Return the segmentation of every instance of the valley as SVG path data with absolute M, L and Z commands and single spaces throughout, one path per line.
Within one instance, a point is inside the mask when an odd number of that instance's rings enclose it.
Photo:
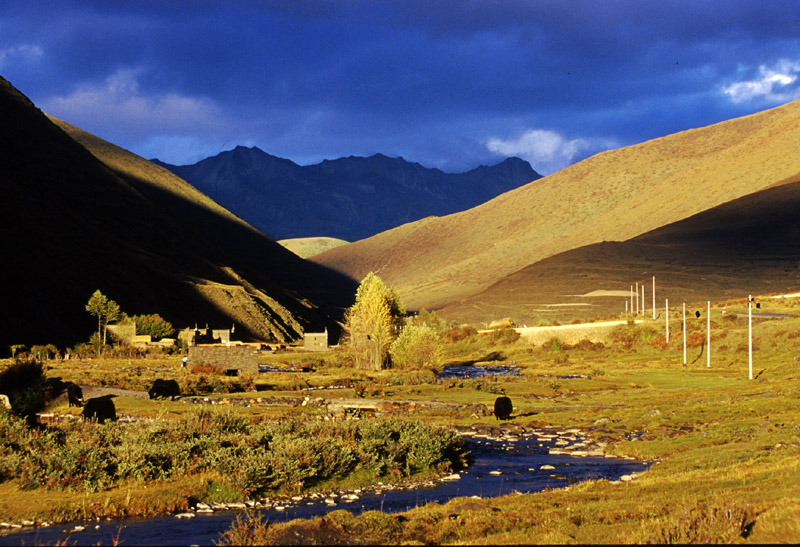
M 25 543 L 45 528 L 54 542 L 117 544 L 138 517 L 169 531 L 173 521 L 215 519 L 214 531 L 190 538 L 201 544 L 428 544 L 789 542 L 800 535 L 798 400 L 800 396 L 800 219 L 799 101 L 741 118 L 594 155 L 554 174 L 519 185 L 531 172 L 518 159 L 475 170 L 478 174 L 498 168 L 507 175 L 482 202 L 412 219 L 418 203 L 452 191 L 421 166 L 383 155 L 318 163 L 315 183 L 299 182 L 299 165 L 244 146 L 192 166 L 239 187 L 232 207 L 161 166 L 45 113 L 8 82 L 0 78 L 0 133 L 4 140 L 0 215 L 6 263 L 0 280 L 5 290 L 0 345 L 0 545 Z M 353 187 L 382 185 L 369 177 L 395 166 L 409 205 L 374 233 L 388 201 L 370 205 L 355 199 Z M 275 217 L 314 218 L 332 229 L 274 241 L 263 227 L 233 209 L 245 202 L 262 209 L 266 201 Z M 326 200 L 331 216 L 292 208 L 324 184 L 365 168 L 368 180 L 347 180 L 341 198 Z M 250 192 L 234 172 L 269 172 L 288 194 Z M 170 335 L 133 344 L 146 317 L 170 321 Z M 342 239 L 332 237 L 357 218 L 348 208 L 369 210 L 370 228 Z M 94 312 L 86 300 L 99 290 L 129 315 Z M 108 422 L 86 415 L 87 402 L 101 398 L 115 410 Z M 297 512 L 301 520 L 277 517 L 312 504 L 323 511 Z M 642 291 L 643 309 L 633 308 L 633 286 Z M 129 340 L 117 335 L 107 326 L 133 329 Z M 168 382 L 177 393 L 158 395 L 155 386 Z M 595 463 L 613 471 L 585 472 Z

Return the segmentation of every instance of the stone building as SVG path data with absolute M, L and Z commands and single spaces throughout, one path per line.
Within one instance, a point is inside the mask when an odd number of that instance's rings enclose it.
M 327 327 L 323 333 L 304 333 L 304 349 L 311 351 L 326 351 L 328 348 L 328 333 Z

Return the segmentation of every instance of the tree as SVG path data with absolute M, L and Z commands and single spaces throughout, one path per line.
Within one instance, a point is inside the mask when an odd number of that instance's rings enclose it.
M 117 303 L 109 299 L 97 289 L 90 298 L 86 306 L 86 310 L 92 315 L 98 317 L 98 339 L 102 338 L 102 345 L 105 346 L 106 338 L 105 326 L 111 322 L 119 319 L 122 315 L 121 309 Z
M 355 304 L 347 312 L 345 318 L 345 327 L 349 335 L 348 348 L 357 367 L 380 370 L 385 363 L 389 347 L 402 327 L 406 310 L 395 290 L 388 288 L 378 276 L 371 272 L 362 281 L 357 291 Z
M 135 324 L 137 334 L 150 335 L 152 340 L 159 340 L 163 338 L 171 336 L 175 330 L 171 324 L 157 314 L 146 314 L 144 315 L 137 315 L 132 318 Z
M 440 341 L 437 332 L 429 326 L 407 324 L 397 338 L 391 345 L 389 351 L 394 366 L 410 369 L 437 369 L 441 364 L 443 355 Z

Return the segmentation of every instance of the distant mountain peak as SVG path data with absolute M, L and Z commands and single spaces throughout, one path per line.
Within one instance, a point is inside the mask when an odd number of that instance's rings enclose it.
M 415 220 L 430 216 L 441 216 L 471 208 L 540 177 L 527 162 L 518 158 L 508 158 L 494 166 L 484 166 L 461 173 L 453 174 L 380 153 L 366 157 L 354 156 L 325 160 L 314 165 L 300 166 L 290 160 L 273 156 L 255 147 L 236 146 L 233 150 L 221 153 L 192 165 L 172 166 L 160 163 L 266 234 L 276 239 L 325 236 L 355 241 Z

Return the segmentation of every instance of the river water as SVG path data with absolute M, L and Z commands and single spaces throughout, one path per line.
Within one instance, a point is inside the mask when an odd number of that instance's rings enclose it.
M 431 502 L 443 503 L 453 498 L 463 496 L 494 497 L 518 492 L 523 493 L 537 492 L 549 488 L 561 488 L 577 482 L 603 478 L 616 481 L 622 476 L 645 471 L 650 464 L 630 460 L 595 457 L 578 457 L 547 452 L 556 440 L 528 436 L 512 441 L 472 438 L 466 440 L 474 458 L 474 463 L 459 473 L 461 479 L 441 482 L 425 488 L 385 490 L 381 492 L 362 492 L 358 500 L 348 503 L 337 497 L 337 505 L 331 506 L 320 500 L 307 499 L 281 511 L 273 509 L 253 509 L 273 523 L 323 515 L 333 510 L 344 509 L 357 514 L 369 510 L 382 510 L 386 512 L 399 512 Z M 0 537 L 0 545 L 112 545 L 117 539 L 121 545 L 214 545 L 237 517 L 240 511 L 220 511 L 210 514 L 198 514 L 195 518 L 179 519 L 172 515 L 143 519 L 79 523 L 23 530 Z M 75 532 L 76 524 L 86 528 Z

